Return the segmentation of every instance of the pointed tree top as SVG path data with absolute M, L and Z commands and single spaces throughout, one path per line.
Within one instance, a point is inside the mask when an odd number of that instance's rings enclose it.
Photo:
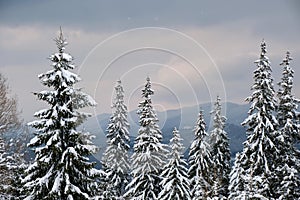
M 215 106 L 220 107 L 220 103 L 221 99 L 219 95 L 218 95 L 214 104 Z
M 287 66 L 285 65 L 289 65 L 291 60 L 294 60 L 292 59 L 294 58 L 290 57 L 290 53 L 288 50 L 286 53 L 286 58 L 284 59 L 283 60 L 281 64 L 279 65 Z
M 61 25 L 60 27 L 60 32 L 59 39 L 63 40 L 63 33 Z
M 65 49 L 65 47 L 67 44 L 66 39 L 64 39 L 63 34 L 62 28 L 60 26 L 60 32 L 58 37 L 54 39 L 56 40 L 55 41 L 59 50 L 60 53 L 63 53 Z
M 176 127 L 174 127 L 173 133 L 176 134 L 174 133 L 178 133 L 178 131 Z
M 200 105 L 199 111 L 199 115 L 202 115 L 203 116 L 204 111 L 203 110 L 201 106 Z
M 206 128 L 206 123 L 204 119 L 204 112 L 201 108 L 198 115 L 198 119 L 197 120 L 193 131 L 194 131 L 196 137 L 201 136 L 199 137 L 203 137 L 203 133 L 206 134 L 205 130 Z
M 204 111 L 201 107 L 198 115 L 198 120 L 203 121 L 203 123 L 205 123 L 204 120 Z
M 266 43 L 264 39 L 263 38 L 261 45 L 261 56 L 264 57 L 267 52 L 266 47 Z
M 147 81 L 145 85 L 145 89 L 142 90 L 142 96 L 146 98 L 150 98 L 150 96 L 154 94 L 154 92 L 151 88 L 151 84 L 149 76 L 148 75 L 146 79 Z
M 123 101 L 124 95 L 124 91 L 121 83 L 122 83 L 120 79 L 118 80 L 117 80 L 116 84 L 114 88 L 115 88 L 116 97 L 118 100 L 119 101 Z M 114 108 L 114 105 L 113 106 Z

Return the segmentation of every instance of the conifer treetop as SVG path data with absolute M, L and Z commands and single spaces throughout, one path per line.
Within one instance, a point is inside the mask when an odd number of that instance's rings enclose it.
M 206 124 L 204 120 L 203 111 L 201 108 L 198 117 L 194 130 L 195 137 L 190 147 L 189 156 L 189 163 L 190 167 L 189 168 L 188 173 L 191 183 L 191 190 L 190 192 L 193 199 L 203 199 L 208 198 L 209 192 L 212 185 L 212 180 L 210 176 L 211 172 L 212 160 L 210 150 L 210 146 L 207 141 L 208 135 L 206 131 Z
M 52 69 L 38 76 L 42 84 L 51 89 L 45 90 L 35 94 L 39 99 L 48 103 L 50 106 L 37 112 L 33 115 L 38 119 L 27 124 L 37 129 L 34 137 L 27 146 L 35 148 L 35 160 L 26 171 L 26 176 L 23 180 L 25 187 L 30 192 L 25 200 L 38 199 L 75 199 L 73 198 L 88 199 L 92 197 L 96 194 L 97 183 L 96 179 L 102 172 L 94 168 L 95 163 L 90 162 L 88 157 L 99 149 L 91 142 L 93 136 L 83 130 L 78 131 L 78 126 L 84 122 L 86 118 L 91 115 L 88 113 L 80 112 L 79 109 L 89 106 L 93 106 L 97 104 L 91 97 L 74 86 L 80 79 L 78 75 L 70 71 L 74 68 L 72 56 L 64 51 L 66 41 L 63 37 L 62 30 L 59 35 L 55 40 L 59 52 L 51 55 Z
M 219 196 L 226 197 L 228 196 L 228 190 L 227 190 L 229 182 L 230 162 L 230 158 L 229 139 L 227 134 L 224 129 L 225 125 L 226 118 L 221 115 L 221 108 L 220 97 L 218 96 L 216 101 L 214 105 L 214 108 L 211 114 L 214 114 L 213 125 L 214 129 L 210 132 L 209 139 L 211 150 L 212 162 L 212 166 L 210 166 L 212 171 L 211 178 L 214 182 L 212 186 L 210 196 L 213 197 Z
M 54 39 L 58 48 L 59 52 L 59 53 L 63 53 L 65 49 L 65 46 L 69 43 L 67 43 L 65 38 L 64 40 L 62 28 L 60 26 L 60 32 L 58 37 Z
M 263 38 L 261 45 L 261 56 L 260 54 L 261 58 L 265 57 L 266 53 L 267 53 L 266 44 L 265 40 Z
M 197 136 L 201 138 L 201 139 L 207 136 L 206 129 L 205 131 L 206 127 L 206 124 L 204 120 L 204 116 L 203 111 L 201 108 L 198 115 L 198 117 L 194 130 L 195 136 Z
M 154 94 L 154 92 L 151 88 L 152 84 L 151 85 L 150 77 L 147 77 L 146 80 L 147 81 L 145 85 L 145 87 L 142 91 L 142 97 L 144 97 L 148 99 L 149 98 Z
M 265 198 L 268 197 L 272 197 L 274 192 L 272 186 L 274 182 L 275 159 L 278 157 L 278 149 L 276 145 L 278 143 L 277 138 L 277 133 L 278 121 L 274 115 L 277 104 L 273 83 L 273 79 L 271 73 L 272 71 L 270 62 L 266 54 L 267 53 L 265 40 L 261 44 L 261 49 L 260 58 L 255 63 L 257 67 L 253 73 L 253 78 L 254 82 L 251 88 L 252 92 L 252 95 L 245 99 L 251 104 L 248 113 L 248 117 L 241 124 L 247 128 L 247 139 L 244 143 L 244 149 L 243 147 L 241 166 L 245 174 L 246 183 L 241 183 L 246 195 L 258 195 Z
M 294 70 L 290 67 L 290 61 L 294 60 L 292 59 L 294 58 L 290 57 L 290 53 L 291 52 L 287 51 L 286 56 L 280 64 L 283 68 L 282 76 L 281 80 L 278 84 L 281 88 L 279 89 L 278 94 L 279 98 L 283 101 L 291 100 L 292 99 L 281 99 L 285 97 L 283 96 L 285 95 L 290 95 L 290 98 L 294 95 L 291 94 L 292 90 L 294 74 Z
M 261 49 L 260 58 L 254 62 L 257 66 L 257 70 L 256 68 L 253 73 L 254 73 L 253 77 L 254 81 L 253 85 L 251 88 L 252 92 L 253 91 L 252 95 L 246 98 L 246 101 L 252 104 L 248 113 L 248 114 L 252 114 L 256 111 L 261 113 L 261 114 L 270 116 L 272 110 L 275 110 L 276 104 L 275 93 L 273 83 L 273 78 L 271 74 L 272 70 L 271 68 L 271 64 L 268 57 L 266 55 L 267 52 L 266 47 L 266 42 L 263 40 L 261 44 Z M 243 122 L 244 125 L 247 122 Z
M 106 198 L 117 199 L 124 194 L 125 187 L 129 181 L 129 170 L 130 168 L 128 152 L 130 148 L 129 128 L 129 124 L 127 118 L 127 107 L 124 103 L 124 91 L 120 80 L 118 80 L 115 89 L 115 96 L 112 107 L 113 111 L 107 129 L 107 146 L 102 158 L 103 168 L 107 175 L 104 184 L 105 190 L 103 193 Z
M 290 61 L 294 59 L 290 56 L 290 52 L 288 51 L 287 50 L 286 55 L 285 60 L 284 58 L 280 65 L 283 66 L 289 66 L 290 65 Z
M 132 156 L 132 174 L 133 178 L 131 182 L 127 185 L 127 191 L 125 194 L 125 198 L 136 199 L 156 199 L 161 189 L 159 183 L 161 180 L 161 172 L 166 162 L 167 150 L 165 144 L 162 144 L 162 134 L 158 124 L 158 120 L 157 115 L 152 105 L 151 99 L 151 95 L 155 93 L 152 91 L 151 86 L 150 78 L 147 76 L 145 87 L 142 91 L 142 95 L 143 99 L 139 104 L 139 109 L 137 112 L 139 116 L 139 123 L 140 127 L 134 145 L 134 152 Z
M 173 138 L 171 138 L 170 143 L 171 143 L 171 147 L 173 155 L 176 159 L 179 159 L 180 158 L 180 154 L 184 148 L 182 144 L 183 139 L 181 137 L 179 133 L 179 132 L 176 127 L 174 127 L 173 134 Z
M 186 169 L 187 164 L 183 158 L 182 151 L 183 150 L 182 139 L 176 126 L 173 131 L 173 136 L 170 141 L 171 152 L 169 153 L 169 157 L 170 157 L 169 161 L 164 168 L 162 175 L 164 177 L 160 183 L 162 189 L 159 194 L 158 199 L 164 200 L 168 200 L 172 199 L 177 200 L 185 199 L 190 200 L 190 182 L 188 178 L 187 171 L 187 167 Z
M 221 99 L 218 95 L 216 101 L 214 104 L 215 108 L 211 111 L 211 114 L 214 114 L 214 128 L 224 129 L 225 125 L 226 117 L 221 115 Z
M 300 100 L 296 99 L 292 93 L 294 72 L 290 65 L 290 62 L 292 59 L 289 52 L 287 52 L 285 57 L 280 65 L 283 66 L 282 76 L 281 80 L 278 84 L 280 88 L 277 94 L 278 96 L 279 102 L 277 110 L 277 118 L 279 125 L 279 133 L 277 146 L 279 150 L 276 165 L 276 171 L 277 189 L 275 191 L 277 195 L 275 199 L 299 199 L 300 195 L 300 191 L 299 187 L 300 183 L 299 170 L 299 154 L 296 149 L 294 145 L 296 141 L 299 136 L 299 124 L 297 121 L 297 109 L 299 101 Z

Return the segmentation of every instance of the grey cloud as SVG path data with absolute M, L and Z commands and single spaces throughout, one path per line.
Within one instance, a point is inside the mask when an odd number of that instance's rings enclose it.
M 284 3 L 280 0 L 270 1 L 241 1 L 237 0 L 221 1 L 211 0 L 199 1 L 200 0 L 184 1 L 179 0 L 171 1 L 162 1 L 156 0 L 152 1 L 142 0 L 133 0 L 125 1 L 121 0 L 107 1 L 98 1 L 94 0 L 88 1 L 72 0 L 61 1 L 57 0 L 47 1 L 30 0 L 24 1 L 19 1 L 13 0 L 11 1 L 1 1 L 0 15 L 1 23 L 11 25 L 34 24 L 58 26 L 68 26 L 84 28 L 91 30 L 112 29 L 121 30 L 134 27 L 145 26 L 166 26 L 170 27 L 191 26 L 204 26 L 225 23 L 223 22 L 233 21 L 250 18 L 254 18 L 258 21 L 267 17 L 272 17 L 283 10 L 282 6 L 286 4 L 292 4 L 288 1 Z

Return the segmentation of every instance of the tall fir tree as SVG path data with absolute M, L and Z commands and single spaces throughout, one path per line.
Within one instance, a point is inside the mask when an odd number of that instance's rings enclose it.
M 125 190 L 125 186 L 130 182 L 129 172 L 130 168 L 128 151 L 130 150 L 129 125 L 127 118 L 128 113 L 127 108 L 124 102 L 124 91 L 120 79 L 115 87 L 115 93 L 116 95 L 112 107 L 114 109 L 107 130 L 107 147 L 105 152 L 103 156 L 103 168 L 106 174 L 107 174 L 105 182 L 105 188 L 104 196 L 110 199 L 118 199 L 123 196 Z
M 162 134 L 159 128 L 157 115 L 153 108 L 152 103 L 151 97 L 154 93 L 151 87 L 150 77 L 148 77 L 146 82 L 145 87 L 142 91 L 142 97 L 145 99 L 139 103 L 139 108 L 138 113 L 140 118 L 139 121 L 140 126 L 137 137 L 134 144 L 134 152 L 131 158 L 132 160 L 132 180 L 127 186 L 127 191 L 124 196 L 127 198 L 135 200 L 136 199 L 145 199 L 150 200 L 157 199 L 158 195 L 161 190 L 161 186 L 158 184 L 162 181 L 161 173 L 165 164 L 167 159 L 166 154 L 167 156 L 168 151 L 165 145 L 161 143 L 162 139 Z
M 282 76 L 281 80 L 278 84 L 280 88 L 277 94 L 279 102 L 277 112 L 277 118 L 279 125 L 278 147 L 279 151 L 276 164 L 277 165 L 276 172 L 276 178 L 278 183 L 275 190 L 277 194 L 276 199 L 300 199 L 300 182 L 299 165 L 297 168 L 297 163 L 300 163 L 297 157 L 298 153 L 294 145 L 297 137 L 299 133 L 299 125 L 296 118 L 297 112 L 298 103 L 300 102 L 292 93 L 293 84 L 294 72 L 290 65 L 290 62 L 292 59 L 289 52 L 286 52 L 286 57 L 281 64 L 283 67 Z
M 229 195 L 228 199 L 231 200 L 246 200 L 246 196 L 244 188 L 245 184 L 245 172 L 243 168 L 242 166 L 241 168 L 241 163 L 243 159 L 241 154 L 239 153 L 237 153 L 235 157 L 235 161 L 231 171 L 230 174 L 230 184 L 228 188 L 229 190 Z
M 183 200 L 181 199 L 189 200 L 191 199 L 190 192 L 190 180 L 188 179 L 187 168 L 187 164 L 183 157 L 182 152 L 184 148 L 182 143 L 183 139 L 181 138 L 178 130 L 175 127 L 173 131 L 173 136 L 170 141 L 170 145 L 171 151 L 169 154 L 169 160 L 168 164 L 164 167 L 164 171 L 162 173 L 163 179 L 160 184 L 162 186 L 162 190 L 159 195 L 157 199 L 164 200 Z
M 92 137 L 89 133 L 77 130 L 79 125 L 83 123 L 90 114 L 77 111 L 87 106 L 96 106 L 95 101 L 88 95 L 84 93 L 79 89 L 74 87 L 74 84 L 80 81 L 80 77 L 71 71 L 75 67 L 72 63 L 73 59 L 71 55 L 65 52 L 66 41 L 63 36 L 61 30 L 59 37 L 55 39 L 56 44 L 58 48 L 58 52 L 51 55 L 50 58 L 53 69 L 38 76 L 44 86 L 51 88 L 53 90 L 47 90 L 35 93 L 38 99 L 47 102 L 51 107 L 38 111 L 33 115 L 39 119 L 28 124 L 36 129 L 36 135 L 27 146 L 34 148 L 35 154 L 34 162 L 26 169 L 27 175 L 23 180 L 28 193 L 26 200 L 37 199 L 59 199 L 63 200 L 70 199 L 89 199 L 94 196 L 96 185 L 95 178 L 99 175 L 99 171 L 94 168 L 95 163 L 90 162 L 88 157 L 98 149 L 91 142 Z
M 210 194 L 210 198 L 225 199 L 228 197 L 229 174 L 230 172 L 230 158 L 229 139 L 227 134 L 224 129 L 225 125 L 226 118 L 221 115 L 221 107 L 220 98 L 218 97 L 214 104 L 214 108 L 211 113 L 213 116 L 213 128 L 209 135 L 209 141 L 211 149 L 211 156 L 213 164 L 211 167 L 211 178 L 214 182 L 213 184 L 213 188 Z
M 201 199 L 207 199 L 211 190 L 212 185 L 212 181 L 210 178 L 210 173 L 211 173 L 210 169 L 213 163 L 211 158 L 210 147 L 206 140 L 207 140 L 208 135 L 206 131 L 206 124 L 204 120 L 203 112 L 204 111 L 200 110 L 198 118 L 196 122 L 195 129 L 194 128 L 195 137 L 191 145 L 189 155 L 189 165 L 190 165 L 188 173 L 189 177 L 191 181 L 191 193 L 192 199 L 196 200 Z
M 272 188 L 272 183 L 277 180 L 272 180 L 275 175 L 274 170 L 276 154 L 278 150 L 276 146 L 277 142 L 276 138 L 277 132 L 276 130 L 278 125 L 274 112 L 276 107 L 276 102 L 275 93 L 273 85 L 273 79 L 271 75 L 271 67 L 269 59 L 266 55 L 267 52 L 265 40 L 261 44 L 261 52 L 259 60 L 255 61 L 257 68 L 254 72 L 254 83 L 251 89 L 253 91 L 252 95 L 245 99 L 251 104 L 247 119 L 241 124 L 247 128 L 247 139 L 244 143 L 241 166 L 247 175 L 245 178 L 244 191 L 248 199 L 274 199 L 274 188 Z

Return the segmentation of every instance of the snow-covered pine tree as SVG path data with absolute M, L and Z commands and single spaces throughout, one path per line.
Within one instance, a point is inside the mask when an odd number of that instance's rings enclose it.
M 235 157 L 235 161 L 231 171 L 230 174 L 229 194 L 228 200 L 246 200 L 245 189 L 244 191 L 245 179 L 245 173 L 243 167 L 241 167 L 242 158 L 240 153 L 237 153 Z
M 214 104 L 214 108 L 211 113 L 213 116 L 213 128 L 209 135 L 209 140 L 211 155 L 212 160 L 213 164 L 211 167 L 211 179 L 214 180 L 214 188 L 211 192 L 210 196 L 211 198 L 215 197 L 219 199 L 223 199 L 228 197 L 229 176 L 230 170 L 230 158 L 229 139 L 227 134 L 224 129 L 225 125 L 226 118 L 221 115 L 221 105 L 219 96 Z
M 190 192 L 190 180 L 188 179 L 187 168 L 187 164 L 183 157 L 182 152 L 184 148 L 182 143 L 182 139 L 178 130 L 175 127 L 173 131 L 173 136 L 170 141 L 170 145 L 171 151 L 169 154 L 169 161 L 164 168 L 162 175 L 164 177 L 160 184 L 163 190 L 159 193 L 158 199 L 163 200 L 183 200 L 181 199 L 189 200 L 191 199 Z
M 8 141 L 6 141 L 5 145 L 6 157 L 5 155 L 6 163 L 6 176 L 1 176 L 1 181 L 9 183 L 6 188 L 6 193 L 4 196 L 0 195 L 0 199 L 6 199 L 23 200 L 26 194 L 22 186 L 22 178 L 24 178 L 24 171 L 28 166 L 28 162 L 25 158 L 25 156 L 28 156 L 27 148 L 26 144 L 29 139 L 29 131 L 27 126 L 21 125 L 18 129 L 5 135 L 11 139 Z M 1 169 L 3 169 L 2 167 L 1 165 Z
M 206 129 L 206 124 L 204 120 L 203 112 L 204 111 L 200 110 L 198 118 L 196 122 L 195 129 L 194 128 L 195 137 L 191 145 L 189 155 L 189 165 L 190 165 L 188 173 L 189 177 L 191 181 L 191 195 L 192 199 L 196 200 L 201 199 L 207 199 L 213 183 L 210 177 L 210 172 L 211 174 L 210 167 L 213 165 L 210 152 L 210 147 L 206 140 L 208 136 Z
M 281 64 L 283 67 L 282 76 L 281 80 L 278 84 L 280 88 L 277 94 L 279 102 L 277 112 L 277 118 L 279 125 L 279 137 L 278 147 L 279 151 L 276 164 L 277 165 L 276 174 L 277 183 L 275 191 L 277 194 L 276 199 L 300 199 L 300 175 L 296 164 L 300 162 L 297 157 L 298 152 L 295 148 L 295 141 L 299 132 L 299 125 L 296 118 L 297 108 L 300 101 L 293 96 L 292 92 L 293 84 L 294 72 L 290 65 L 290 62 L 292 59 L 289 52 L 286 52 L 286 57 Z
M 248 199 L 252 199 L 261 198 L 270 199 L 274 198 L 274 188 L 270 187 L 272 182 L 277 180 L 271 180 L 274 176 L 274 168 L 275 164 L 274 160 L 278 151 L 276 144 L 276 131 L 278 123 L 274 114 L 276 106 L 275 92 L 273 86 L 273 79 L 271 75 L 271 67 L 269 59 L 266 55 L 266 44 L 264 40 L 261 44 L 261 52 L 259 60 L 255 61 L 257 68 L 254 72 L 254 83 L 251 89 L 253 91 L 252 95 L 245 99 L 251 104 L 248 114 L 249 115 L 242 124 L 247 128 L 247 139 L 244 143 L 241 166 L 245 172 L 246 176 L 245 177 L 244 191 Z
M 280 65 L 283 66 L 282 76 L 281 80 L 278 84 L 280 88 L 277 94 L 279 102 L 278 101 L 277 115 L 277 119 L 279 124 L 279 128 L 282 129 L 286 125 L 288 130 L 285 130 L 286 133 L 289 132 L 287 135 L 282 133 L 280 134 L 282 138 L 283 137 L 285 136 L 289 138 L 288 142 L 292 145 L 299 136 L 299 125 L 297 122 L 297 113 L 298 103 L 300 103 L 300 100 L 296 98 L 295 97 L 292 93 L 293 85 L 294 71 L 290 65 L 290 61 L 294 60 L 290 56 L 290 52 L 286 52 L 286 59 L 285 57 Z
M 88 95 L 84 93 L 73 85 L 80 80 L 79 76 L 69 70 L 75 69 L 72 63 L 72 56 L 65 52 L 66 41 L 61 30 L 59 37 L 55 39 L 58 49 L 58 53 L 54 53 L 50 57 L 53 69 L 38 76 L 44 86 L 51 88 L 53 90 L 46 90 L 35 94 L 39 99 L 48 103 L 51 107 L 38 111 L 33 115 L 39 119 L 28 124 L 36 129 L 36 135 L 27 146 L 35 148 L 35 161 L 26 169 L 27 175 L 23 180 L 29 193 L 25 200 L 38 199 L 58 199 L 62 200 L 71 199 L 77 200 L 89 199 L 94 196 L 96 185 L 95 178 L 99 175 L 99 171 L 94 168 L 95 163 L 90 162 L 88 157 L 98 149 L 91 142 L 92 137 L 89 133 L 77 130 L 79 125 L 91 114 L 80 112 L 77 110 L 89 106 L 96 106 L 95 101 Z
M 128 156 L 128 152 L 130 148 L 129 128 L 129 124 L 127 118 L 128 110 L 127 112 L 127 107 L 124 102 L 124 91 L 120 79 L 115 87 L 115 91 L 116 95 L 112 107 L 114 109 L 107 130 L 107 147 L 105 152 L 103 156 L 103 168 L 107 175 L 105 182 L 105 187 L 104 196 L 110 199 L 117 199 L 123 196 L 126 186 L 130 180 L 129 173 L 130 166 Z
M 150 200 L 157 199 L 158 195 L 161 190 L 161 186 L 158 184 L 162 181 L 161 173 L 165 164 L 167 160 L 167 152 L 168 154 L 167 145 L 161 144 L 162 138 L 162 134 L 159 128 L 158 123 L 158 119 L 156 113 L 153 108 L 152 103 L 151 97 L 154 93 L 151 87 L 150 77 L 148 77 L 146 82 L 145 87 L 142 91 L 142 97 L 145 99 L 139 103 L 139 108 L 138 113 L 140 118 L 139 121 L 140 126 L 137 137 L 134 144 L 134 152 L 131 158 L 132 160 L 132 178 L 131 182 L 127 186 L 127 191 L 124 196 L 126 198 L 135 200 L 138 199 L 142 200 L 145 199 Z

